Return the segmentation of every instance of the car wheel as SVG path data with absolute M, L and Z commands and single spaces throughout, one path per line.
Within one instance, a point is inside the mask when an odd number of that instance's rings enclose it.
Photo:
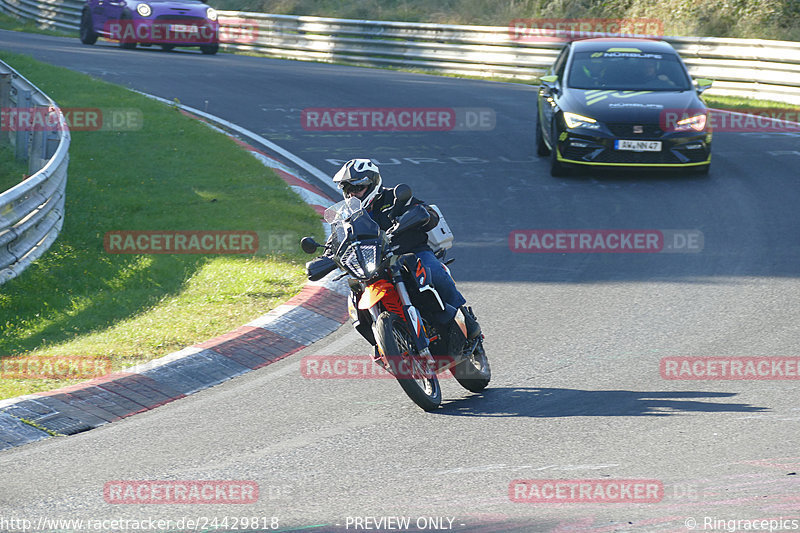
M 120 48 L 125 49 L 134 49 L 138 46 L 136 42 L 128 42 L 120 41 L 119 44 Z M 128 21 L 133 20 L 129 14 L 125 14 L 120 17 L 120 21 Z
M 704 165 L 698 166 L 693 168 L 693 173 L 698 175 L 702 175 L 705 176 L 709 174 L 711 164 L 709 163 Z
M 201 45 L 200 48 L 203 54 L 208 55 L 213 55 L 217 53 L 219 48 L 219 45 L 215 43 L 216 44 L 206 45 Z
M 558 131 L 554 123 L 553 125 L 551 137 L 553 145 L 550 151 L 550 173 L 552 177 L 563 177 L 569 175 L 569 168 L 560 162 L 557 158 L 558 148 L 557 150 L 558 136 Z
M 93 23 L 91 14 L 87 9 L 82 12 L 79 34 L 82 44 L 91 45 L 95 44 L 98 38 L 98 34 L 93 31 Z
M 167 44 L 161 44 L 161 49 L 164 51 L 172 51 L 175 47 L 175 45 Z
M 541 157 L 545 156 L 550 155 L 551 151 L 546 144 L 543 137 L 542 127 L 540 123 L 540 120 L 537 116 L 537 121 L 535 137 L 536 141 L 536 151 L 537 155 Z

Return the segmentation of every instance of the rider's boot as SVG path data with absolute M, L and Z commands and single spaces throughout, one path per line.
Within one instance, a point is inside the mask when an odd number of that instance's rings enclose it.
M 463 315 L 464 322 L 467 332 L 467 337 L 469 340 L 473 340 L 477 338 L 481 335 L 481 328 L 470 307 L 464 305 L 459 308 L 459 312 Z

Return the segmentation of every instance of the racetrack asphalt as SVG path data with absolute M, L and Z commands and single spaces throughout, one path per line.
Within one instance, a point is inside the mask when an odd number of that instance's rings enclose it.
M 278 517 L 281 528 L 339 531 L 365 528 L 365 518 L 410 517 L 413 530 L 432 530 L 430 516 L 457 531 L 690 531 L 714 520 L 800 519 L 797 438 L 800 413 L 794 380 L 664 380 L 659 365 L 665 357 L 800 357 L 797 300 L 800 257 L 797 170 L 797 133 L 716 133 L 711 176 L 640 171 L 583 173 L 565 178 L 550 178 L 547 161 L 534 155 L 535 89 L 530 86 L 223 54 L 208 58 L 192 51 L 122 50 L 108 43 L 84 47 L 77 40 L 0 31 L 0 47 L 208 111 L 260 134 L 331 175 L 349 157 L 375 157 L 387 183 L 408 182 L 419 197 L 440 206 L 456 236 L 451 272 L 481 321 L 494 374 L 485 393 L 471 394 L 444 378 L 444 406 L 434 414 L 421 412 L 390 379 L 308 379 L 301 368 L 308 355 L 366 355 L 369 346 L 347 325 L 291 357 L 157 409 L 71 437 L 50 439 L 0 453 L 0 516 L 27 518 L 122 519 L 248 516 Z M 492 110 L 495 127 L 482 131 L 372 132 L 315 132 L 302 128 L 301 110 L 322 107 L 467 108 Z M 508 246 L 511 231 L 534 229 L 684 230 L 703 233 L 703 248 L 677 253 L 517 253 Z M 109 481 L 130 480 L 253 480 L 261 489 L 257 504 L 108 504 L 102 490 Z M 513 501 L 514 480 L 656 480 L 664 489 L 659 502 L 582 502 L 538 503 Z

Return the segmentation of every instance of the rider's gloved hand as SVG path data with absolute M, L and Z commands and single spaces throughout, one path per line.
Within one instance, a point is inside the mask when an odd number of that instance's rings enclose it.
M 397 252 L 399 248 L 399 245 L 394 242 L 394 238 L 397 237 L 391 232 L 391 228 L 387 233 L 388 245 L 389 249 L 393 252 Z

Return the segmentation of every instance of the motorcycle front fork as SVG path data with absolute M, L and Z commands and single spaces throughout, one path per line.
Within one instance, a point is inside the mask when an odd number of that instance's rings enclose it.
M 423 324 L 422 317 L 418 309 L 412 305 L 409 295 L 400 275 L 393 276 L 393 282 L 403 309 L 404 314 L 406 321 L 413 336 L 415 345 L 417 352 L 427 360 L 429 364 L 433 364 L 434 360 L 430 351 L 428 337 Z M 379 314 L 380 314 L 377 304 L 369 309 L 374 324 L 377 324 Z

